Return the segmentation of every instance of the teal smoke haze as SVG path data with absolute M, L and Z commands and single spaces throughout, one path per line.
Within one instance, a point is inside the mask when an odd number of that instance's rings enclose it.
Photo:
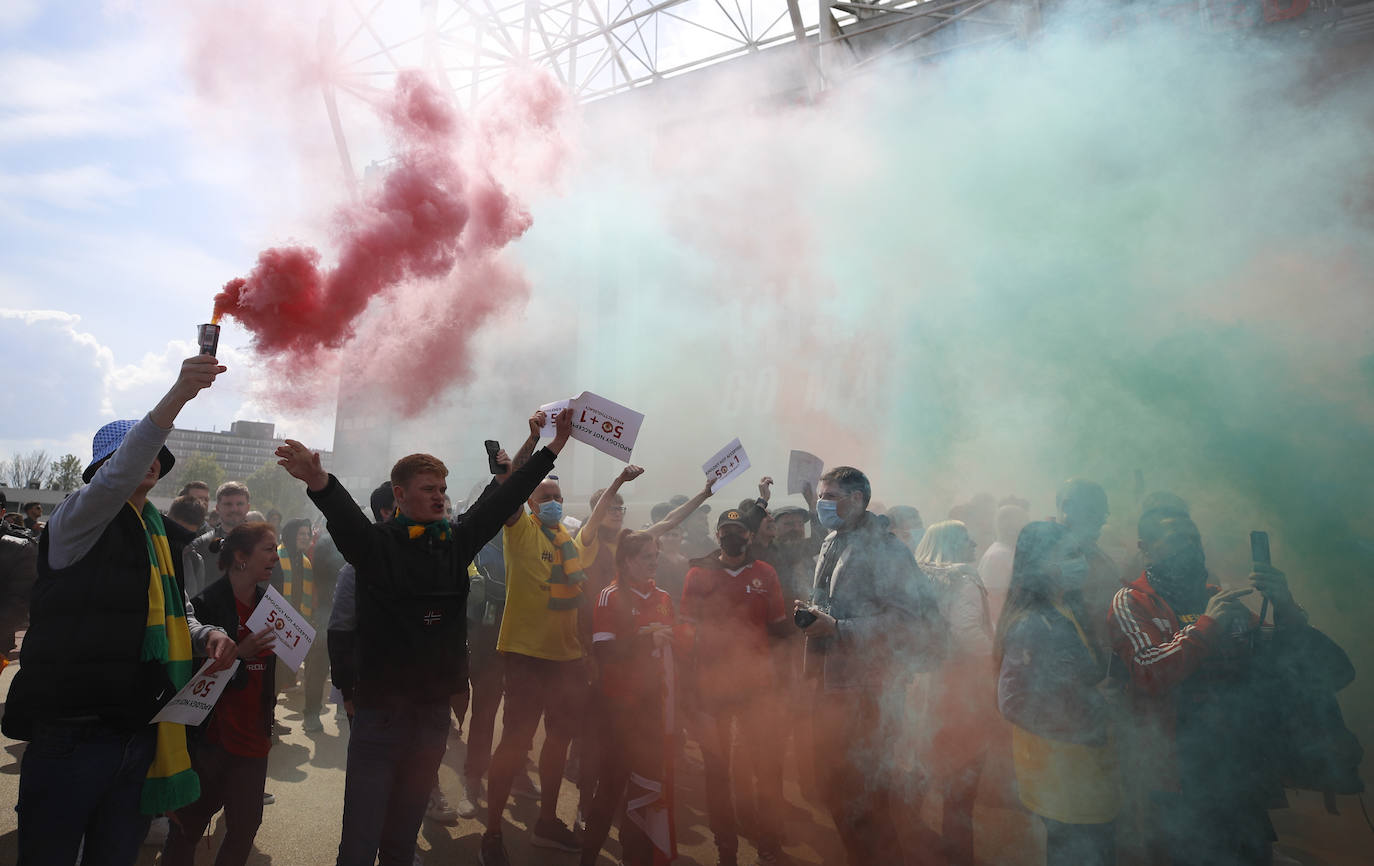
M 930 522 L 978 491 L 1027 495 L 1037 516 L 1051 514 L 1055 485 L 1072 474 L 1097 479 L 1108 488 L 1113 514 L 1105 539 L 1121 560 L 1134 546 L 1137 468 L 1151 489 L 1170 489 L 1192 502 L 1219 582 L 1239 586 L 1248 570 L 1248 530 L 1271 531 L 1276 565 L 1288 572 L 1299 597 L 1360 664 L 1374 659 L 1368 628 L 1374 553 L 1374 345 L 1374 263 L 1369 164 L 1374 114 L 1371 76 L 1322 77 L 1314 46 L 1149 27 L 1108 37 L 1090 27 L 1055 26 L 1028 47 L 965 55 L 934 68 L 891 68 L 828 92 L 816 105 L 735 110 L 728 90 L 643 112 L 600 108 L 560 196 L 539 201 L 520 255 L 536 289 L 523 323 L 544 347 L 505 364 L 512 407 L 526 407 L 591 388 L 648 415 L 635 460 L 651 469 L 627 498 L 650 501 L 697 488 L 700 463 L 733 436 L 741 436 L 756 469 L 721 495 L 732 502 L 751 493 L 757 474 L 783 475 L 789 447 L 868 469 L 884 504 L 915 503 Z M 1344 697 L 1358 733 L 1374 744 L 1370 691 L 1362 679 Z M 551 367 L 549 334 L 576 332 L 577 356 Z M 580 488 L 602 486 L 619 465 L 598 460 Z

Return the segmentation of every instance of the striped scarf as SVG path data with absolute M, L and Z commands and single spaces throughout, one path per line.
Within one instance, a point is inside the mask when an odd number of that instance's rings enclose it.
M 297 606 L 302 615 L 309 620 L 313 615 L 313 573 L 311 561 L 302 552 L 301 557 L 303 575 L 300 599 L 298 603 L 294 597 L 294 575 L 290 556 L 284 545 L 278 545 L 279 564 L 283 574 L 283 596 Z
M 586 576 L 575 544 L 572 537 L 561 523 L 552 528 L 546 526 L 532 513 L 529 518 L 535 522 L 554 548 L 554 557 L 549 578 L 550 590 L 548 608 L 552 610 L 572 610 L 578 607 Z
M 146 626 L 139 660 L 161 662 L 174 690 L 179 691 L 190 679 L 193 673 L 191 641 L 181 592 L 173 577 L 174 571 L 170 548 L 161 516 L 151 503 L 145 503 L 140 518 L 144 528 L 150 564 Z M 161 722 L 157 724 L 156 752 L 142 787 L 140 809 L 145 814 L 156 815 L 177 809 L 196 801 L 200 795 L 200 781 L 192 768 L 186 742 L 185 727 L 180 724 Z

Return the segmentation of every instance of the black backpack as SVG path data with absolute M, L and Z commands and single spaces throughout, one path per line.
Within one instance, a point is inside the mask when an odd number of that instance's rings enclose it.
M 1273 728 L 1266 751 L 1285 788 L 1324 792 L 1329 810 L 1334 807 L 1334 795 L 1355 795 L 1365 790 L 1358 771 L 1365 751 L 1345 723 L 1336 694 L 1354 681 L 1356 672 L 1347 654 L 1325 634 L 1309 626 L 1275 629 L 1257 642 L 1254 671 L 1259 689 L 1267 691 Z

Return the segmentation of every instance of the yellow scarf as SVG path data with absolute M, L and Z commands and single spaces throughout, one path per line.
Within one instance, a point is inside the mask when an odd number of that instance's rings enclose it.
M 192 651 L 182 594 L 174 579 L 174 567 L 164 525 L 156 508 L 145 502 L 140 518 L 146 535 L 150 565 L 146 627 L 140 659 L 144 661 L 154 660 L 162 663 L 173 688 L 179 691 L 190 679 L 193 673 Z M 192 768 L 186 743 L 185 726 L 176 723 L 158 722 L 155 755 L 142 787 L 140 809 L 145 814 L 156 815 L 177 809 L 196 801 L 200 795 L 199 779 Z
M 313 614 L 313 571 L 310 559 L 301 553 L 303 576 L 301 597 L 300 602 L 297 606 L 301 614 L 309 620 Z M 293 597 L 294 583 L 293 571 L 288 553 L 283 545 L 278 545 L 278 552 L 280 567 L 283 573 L 283 594 L 287 600 L 296 603 Z

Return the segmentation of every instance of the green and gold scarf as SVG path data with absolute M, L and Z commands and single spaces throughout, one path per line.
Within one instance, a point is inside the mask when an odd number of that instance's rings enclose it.
M 531 514 L 528 518 L 535 521 L 545 536 L 554 545 L 554 559 L 549 580 L 550 587 L 549 610 L 571 610 L 578 606 L 586 578 L 575 542 L 561 522 L 553 528 L 545 526 L 538 516 Z
M 287 600 L 296 605 L 301 614 L 309 620 L 313 615 L 313 571 L 311 561 L 302 552 L 301 557 L 303 575 L 301 581 L 301 593 L 299 603 L 294 599 L 294 575 L 290 556 L 284 545 L 278 545 L 279 564 L 283 574 L 283 594 Z
M 186 619 L 182 594 L 174 579 L 174 567 L 163 521 L 155 507 L 145 502 L 140 516 L 145 532 L 150 563 L 150 575 L 148 589 L 147 619 L 140 660 L 161 662 L 174 689 L 178 691 L 189 681 L 194 671 L 190 634 Z M 185 727 L 180 724 L 161 722 L 157 724 L 156 752 L 142 787 L 140 809 L 145 814 L 156 815 L 177 809 L 196 801 L 200 795 L 200 781 L 192 768 L 186 742 Z
M 451 526 L 448 520 L 443 519 L 427 523 L 419 523 L 408 518 L 398 512 L 393 519 L 397 523 L 407 528 L 409 539 L 417 539 L 424 535 L 429 535 L 437 541 L 446 542 L 452 538 Z

